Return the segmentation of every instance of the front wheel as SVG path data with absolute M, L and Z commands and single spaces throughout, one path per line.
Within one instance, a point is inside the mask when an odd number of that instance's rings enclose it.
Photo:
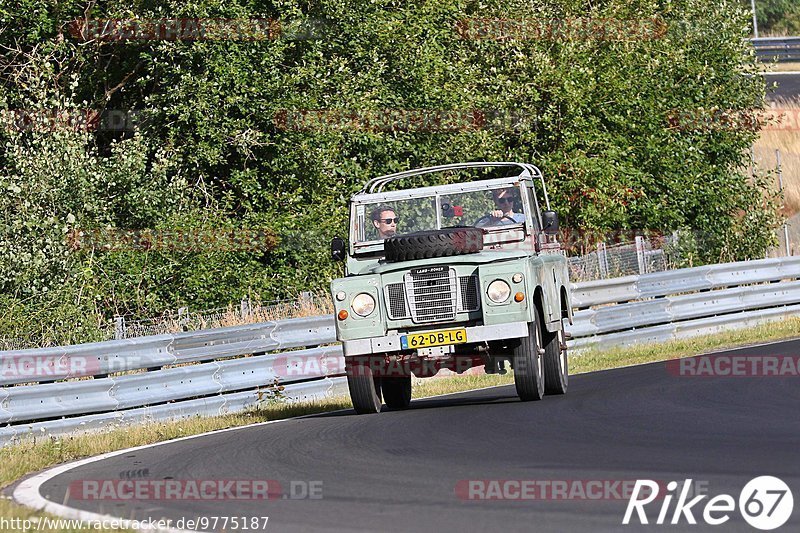
M 381 407 L 380 386 L 380 378 L 374 377 L 372 370 L 367 364 L 354 362 L 347 365 L 347 377 L 351 400 L 354 408 L 357 414 L 367 414 L 380 412 Z
M 543 356 L 544 361 L 545 391 L 546 394 L 564 394 L 567 392 L 568 380 L 568 361 L 566 344 L 564 336 L 563 323 L 561 329 L 556 332 L 552 332 L 543 331 L 545 352 Z
M 399 377 L 385 377 L 381 379 L 381 388 L 386 405 L 393 409 L 405 409 L 409 407 L 412 395 L 411 375 Z
M 528 336 L 519 340 L 519 344 L 513 348 L 513 358 L 514 380 L 518 395 L 522 401 L 534 401 L 542 399 L 544 392 L 544 378 L 541 330 L 540 329 L 541 320 L 538 308 L 534 305 L 534 321 L 528 324 Z

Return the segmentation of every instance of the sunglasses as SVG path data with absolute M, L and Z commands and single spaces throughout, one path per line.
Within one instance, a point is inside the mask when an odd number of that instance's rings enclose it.
M 515 199 L 511 198 L 495 198 L 494 200 L 499 203 L 513 203 Z
M 393 224 L 391 223 L 397 224 L 399 221 L 399 217 L 397 217 L 393 218 L 379 219 L 379 221 L 384 223 L 385 224 Z

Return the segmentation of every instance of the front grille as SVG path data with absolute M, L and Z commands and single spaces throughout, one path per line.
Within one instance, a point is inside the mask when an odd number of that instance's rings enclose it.
M 455 318 L 457 302 L 457 277 L 454 269 L 446 268 L 437 268 L 413 270 L 404 276 L 405 287 L 408 297 L 408 301 L 413 321 L 426 323 L 451 320 Z
M 478 290 L 478 279 L 476 275 L 456 277 L 454 270 L 450 269 L 434 274 L 413 275 L 409 273 L 404 276 L 405 282 L 386 284 L 385 294 L 388 305 L 389 318 L 395 320 L 412 318 L 416 323 L 451 320 L 455 318 L 455 312 L 475 311 L 481 308 Z

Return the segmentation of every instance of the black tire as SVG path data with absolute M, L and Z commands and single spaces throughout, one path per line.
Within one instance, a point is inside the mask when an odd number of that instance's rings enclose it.
M 381 379 L 381 388 L 384 400 L 387 406 L 393 409 L 405 409 L 409 407 L 412 395 L 411 376 L 403 377 L 385 377 Z
M 381 406 L 381 397 L 380 378 L 374 377 L 372 370 L 368 365 L 355 362 L 347 365 L 347 377 L 349 390 L 352 403 L 357 414 L 370 414 L 380 412 Z
M 476 253 L 483 249 L 483 232 L 480 228 L 464 227 L 439 230 L 424 231 L 398 236 L 391 237 L 385 240 L 384 244 L 385 258 L 387 262 L 400 262 L 421 259 L 436 258 Z
M 543 356 L 544 362 L 545 390 L 545 394 L 566 394 L 568 385 L 568 360 L 566 347 L 562 350 L 562 345 L 564 332 L 563 328 L 556 332 L 547 332 L 542 324 L 542 335 L 544 342 L 544 348 L 545 352 Z
M 519 340 L 518 344 L 513 348 L 513 365 L 515 386 L 519 397 L 523 401 L 534 401 L 541 400 L 544 394 L 543 358 L 540 349 L 542 342 L 540 328 L 541 319 L 537 308 L 534 306 L 535 321 L 528 324 L 528 336 Z

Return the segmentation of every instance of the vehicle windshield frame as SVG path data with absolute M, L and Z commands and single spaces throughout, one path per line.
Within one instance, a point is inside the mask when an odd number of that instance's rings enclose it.
M 375 205 L 379 203 L 426 198 L 435 199 L 437 206 L 441 197 L 453 194 L 486 191 L 506 187 L 513 187 L 518 190 L 526 221 L 521 223 L 481 227 L 485 234 L 509 234 L 509 241 L 519 241 L 520 228 L 524 228 L 524 234 L 532 234 L 535 227 L 541 227 L 541 214 L 537 195 L 531 178 L 526 176 L 507 177 L 468 182 L 375 193 L 358 194 L 352 197 L 350 207 L 350 226 L 349 230 L 350 252 L 353 256 L 383 251 L 383 239 L 373 240 L 359 240 L 359 230 L 365 227 L 367 215 L 363 209 L 359 211 L 359 206 Z M 437 229 L 441 229 L 443 224 L 441 210 L 437 209 L 436 214 Z M 532 193 L 534 205 L 530 205 L 528 190 Z M 504 242 L 501 237 L 498 242 Z

